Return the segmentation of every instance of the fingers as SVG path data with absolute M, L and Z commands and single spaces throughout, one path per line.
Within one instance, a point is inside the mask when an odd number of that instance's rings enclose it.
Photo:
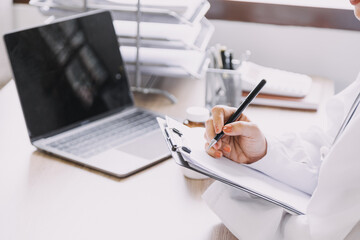
M 223 129 L 225 122 L 235 113 L 236 109 L 236 108 L 229 107 L 220 105 L 216 105 L 218 106 L 213 107 L 211 111 L 212 113 L 212 117 L 213 129 L 215 133 L 216 134 L 220 133 Z M 250 122 L 250 121 L 246 115 L 242 114 L 241 114 L 237 121 L 243 121 Z
M 257 125 L 253 123 L 249 122 L 242 121 L 238 121 L 236 122 L 235 122 L 225 125 L 223 129 L 224 133 L 229 136 L 241 136 L 253 138 L 258 135 L 259 131 L 259 129 Z
M 228 144 L 223 144 L 222 149 L 223 153 L 230 153 L 231 151 L 231 146 Z
M 224 124 L 227 120 L 237 110 L 234 108 L 223 106 L 215 106 L 212 110 L 212 118 L 207 120 L 205 126 L 206 126 L 205 137 L 206 141 L 208 142 L 205 147 L 209 155 L 216 158 L 219 158 L 223 156 L 227 157 L 230 156 L 231 146 L 220 139 L 211 149 L 207 149 L 212 139 L 219 133 L 223 130 Z M 227 125 L 228 134 L 229 136 L 242 135 L 244 133 L 238 130 L 236 125 L 234 128 L 232 125 Z M 246 116 L 242 114 L 237 120 L 240 121 L 244 121 L 246 122 L 250 120 Z M 237 132 L 241 132 L 242 134 L 236 134 Z M 234 133 L 233 130 L 237 130 Z M 227 142 L 229 141 L 224 141 Z
M 215 133 L 217 134 L 221 132 L 224 125 L 224 110 L 223 108 L 219 106 L 214 106 L 216 107 L 212 108 L 213 124 L 213 128 Z
M 225 122 L 236 110 L 235 108 L 232 108 L 224 106 L 216 105 L 218 106 L 213 107 L 211 111 L 212 112 L 213 122 L 213 127 L 216 134 L 220 133 L 221 132 Z
M 213 139 L 216 135 L 214 128 L 213 120 L 214 119 L 210 118 L 205 122 L 205 139 L 209 142 L 210 142 L 212 138 Z
M 245 115 L 243 114 L 242 113 L 238 119 L 238 121 L 241 121 L 250 122 L 250 119 Z
M 216 135 L 214 128 L 213 119 L 211 118 L 207 120 L 205 124 L 206 129 L 205 136 L 206 141 L 209 142 L 213 139 Z M 219 140 L 214 146 L 215 149 L 217 149 L 221 148 L 221 140 Z
M 209 149 L 208 150 L 209 144 L 210 143 L 206 143 L 205 145 L 205 149 L 206 149 L 208 154 L 213 157 L 215 158 L 219 158 L 223 156 L 223 155 L 222 151 L 218 150 L 217 150 L 213 147 Z
M 226 144 L 225 143 L 221 149 L 215 149 L 214 147 L 209 149 L 208 150 L 209 143 L 206 143 L 205 145 L 205 149 L 206 149 L 208 154 L 213 157 L 216 158 L 221 158 L 223 156 L 229 156 L 230 151 L 231 153 L 231 149 L 230 145 Z

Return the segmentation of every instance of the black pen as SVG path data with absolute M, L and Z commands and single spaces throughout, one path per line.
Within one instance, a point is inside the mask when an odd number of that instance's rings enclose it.
M 262 79 L 259 84 L 252 90 L 241 104 L 234 114 L 230 117 L 224 125 L 231 123 L 235 121 L 239 118 L 242 113 L 246 108 L 258 94 L 265 84 L 266 84 L 266 80 Z M 222 130 L 221 132 L 214 137 L 214 139 L 212 139 L 207 150 L 208 150 L 212 147 L 223 137 L 224 133 Z
M 234 70 L 232 62 L 233 57 L 233 53 L 234 52 L 230 51 L 229 56 L 229 69 Z

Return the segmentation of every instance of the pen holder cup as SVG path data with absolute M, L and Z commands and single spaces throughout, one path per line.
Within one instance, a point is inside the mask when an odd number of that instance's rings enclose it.
M 213 68 L 209 68 L 206 73 L 205 78 L 206 84 L 205 101 L 205 105 L 209 110 L 216 105 L 225 105 L 234 107 L 238 107 L 240 105 L 242 98 L 242 86 L 241 75 L 238 70 L 218 69 Z

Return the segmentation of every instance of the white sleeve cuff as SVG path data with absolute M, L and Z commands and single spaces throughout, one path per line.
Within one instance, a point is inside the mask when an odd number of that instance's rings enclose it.
M 295 151 L 292 149 L 288 149 L 290 146 L 286 146 L 275 138 L 271 136 L 267 136 L 267 152 L 265 156 L 260 160 L 247 166 L 262 172 L 267 175 L 279 181 L 287 184 L 310 195 L 312 194 L 317 184 L 318 174 L 318 169 L 312 167 L 301 161 L 294 161 L 293 156 L 289 156 L 288 151 Z

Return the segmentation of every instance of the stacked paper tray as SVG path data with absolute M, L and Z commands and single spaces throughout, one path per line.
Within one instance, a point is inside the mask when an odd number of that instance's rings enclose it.
M 187 77 L 200 78 L 204 72 L 204 68 L 206 61 L 205 51 L 214 31 L 212 24 L 204 17 L 210 6 L 208 0 L 173 0 L 169 1 L 161 0 L 140 0 L 140 8 L 138 8 L 138 0 L 31 0 L 30 4 L 38 6 L 41 12 L 46 15 L 51 16 L 50 20 L 90 10 L 101 9 L 111 11 L 114 22 L 114 27 L 119 40 L 121 53 L 127 66 L 128 71 L 132 72 L 137 71 L 144 74 L 150 75 L 170 77 Z M 137 54 L 139 49 L 139 68 L 136 70 Z M 138 38 L 138 25 L 140 33 Z
M 156 75 L 170 77 L 187 77 L 200 78 L 205 71 L 208 65 L 208 60 L 205 52 L 190 50 L 186 51 L 173 49 L 166 49 L 144 48 L 140 48 L 140 64 L 141 73 L 149 75 Z M 120 47 L 120 51 L 122 55 L 124 62 L 126 63 L 127 71 L 131 72 L 135 71 L 136 47 Z
M 141 47 L 156 48 L 181 49 L 186 49 L 204 51 L 206 48 L 215 29 L 205 17 L 200 22 L 192 25 L 182 24 L 176 24 L 178 25 L 164 23 L 142 22 L 140 24 Z M 121 46 L 136 46 L 137 23 L 133 21 L 126 21 L 114 20 L 114 26 L 120 42 Z
M 110 1 L 104 0 L 79 0 L 75 1 L 65 0 L 30 0 L 31 5 L 39 7 L 40 11 L 45 15 L 58 17 L 62 17 L 72 15 L 81 12 L 98 9 L 108 10 L 112 11 L 112 15 L 115 20 L 121 20 L 136 21 L 137 4 L 137 0 L 114 0 Z M 153 22 L 177 24 L 194 24 L 200 22 L 203 18 L 205 14 L 209 9 L 210 5 L 208 1 L 200 0 L 188 0 L 180 1 L 176 0 L 170 1 L 163 1 L 161 5 L 157 0 L 141 0 L 141 22 Z M 150 5 L 153 1 L 157 4 Z

